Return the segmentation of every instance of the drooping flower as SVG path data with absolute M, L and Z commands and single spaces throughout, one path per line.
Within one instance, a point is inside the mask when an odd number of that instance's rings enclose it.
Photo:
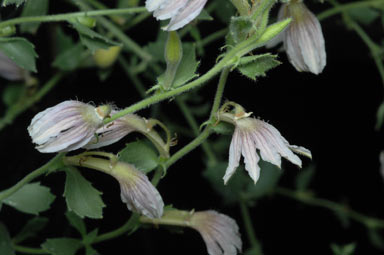
M 15 81 L 22 80 L 25 78 L 27 71 L 26 71 L 20 67 L 13 61 L 7 56 L 4 53 L 0 52 L 0 76 L 8 80 Z
M 298 71 L 311 72 L 315 74 L 318 74 L 322 72 L 326 64 L 326 56 L 325 43 L 320 23 L 316 17 L 305 5 L 301 0 L 291 0 L 290 2 L 282 5 L 278 15 L 278 19 L 282 20 L 290 17 L 292 20 L 288 28 L 266 46 L 272 47 L 282 39 L 290 62 Z
M 230 178 L 234 173 L 239 164 L 241 154 L 244 157 L 245 167 L 255 184 L 259 178 L 260 172 L 260 168 L 258 165 L 260 158 L 257 152 L 258 149 L 262 159 L 279 167 L 281 166 L 281 157 L 284 157 L 297 166 L 301 167 L 302 163 L 299 157 L 292 152 L 294 152 L 311 158 L 311 152 L 305 148 L 289 144 L 287 140 L 282 136 L 278 130 L 271 125 L 261 120 L 249 117 L 249 114 L 245 114 L 239 118 L 228 113 L 223 113 L 224 117 L 230 118 L 232 123 L 235 124 L 235 128 L 230 146 L 229 155 L 229 162 L 223 179 L 226 184 Z
M 122 162 L 119 162 L 114 168 L 111 174 L 119 181 L 121 190 L 121 197 L 122 201 L 126 204 L 129 210 L 133 211 L 146 216 L 150 218 L 158 218 L 162 216 L 164 204 L 162 198 L 157 190 L 148 179 L 148 177 L 143 173 L 136 169 L 133 165 Z
M 121 190 L 121 199 L 126 204 L 128 209 L 134 212 L 136 212 L 149 218 L 158 218 L 162 216 L 163 212 L 164 203 L 161 196 L 157 190 L 148 179 L 146 175 L 137 169 L 134 165 L 119 161 L 113 161 L 118 158 L 114 155 L 109 153 L 87 152 L 74 156 L 64 157 L 64 164 L 75 166 L 85 167 L 101 171 L 114 177 L 119 182 Z M 109 160 L 91 156 L 93 155 L 101 155 L 112 158 Z
M 37 114 L 32 120 L 28 128 L 29 135 L 31 136 L 33 143 L 37 144 L 36 149 L 44 153 L 70 151 L 80 148 L 87 144 L 94 136 L 97 129 L 103 125 L 103 119 L 108 116 L 111 110 L 111 106 L 107 105 L 104 105 L 97 107 L 74 100 L 68 100 L 47 109 Z
M 161 20 L 171 19 L 169 24 L 162 29 L 169 31 L 177 30 L 181 28 L 190 22 L 198 16 L 206 4 L 207 0 L 146 0 L 146 7 L 149 12 L 153 12 L 154 17 Z
M 190 220 L 191 227 L 197 230 L 201 235 L 207 247 L 209 255 L 236 255 L 238 251 L 241 252 L 242 248 L 242 243 L 239 232 L 239 228 L 235 220 L 223 214 L 217 212 L 213 210 L 194 212 Z
M 132 132 L 137 132 L 141 133 L 147 137 L 158 150 L 163 157 L 169 157 L 169 149 L 168 145 L 164 143 L 163 139 L 161 137 L 152 127 L 151 121 L 137 115 L 133 114 L 128 114 L 117 119 L 112 122 L 105 125 L 97 129 L 96 134 L 83 148 L 90 149 L 94 149 L 106 146 L 114 143 L 120 140 L 127 135 Z M 118 113 L 118 111 L 112 110 L 111 115 Z

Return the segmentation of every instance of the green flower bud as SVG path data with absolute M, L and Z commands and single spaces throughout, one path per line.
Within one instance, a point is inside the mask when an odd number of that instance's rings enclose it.
M 16 27 L 13 25 L 8 25 L 10 26 L 1 27 L 0 30 L 0 36 L 10 36 L 16 33 Z
M 166 43 L 164 56 L 167 66 L 166 73 L 165 71 L 164 78 L 164 85 L 163 85 L 165 89 L 169 89 L 171 87 L 175 77 L 177 69 L 182 58 L 183 54 L 181 41 L 176 31 L 172 31 L 168 33 L 168 38 Z
M 83 25 L 88 27 L 91 28 L 95 27 L 96 25 L 96 19 L 91 17 L 79 17 L 78 16 L 77 21 Z
M 93 56 L 95 62 L 98 67 L 102 68 L 106 68 L 111 66 L 116 60 L 121 50 L 121 46 L 113 46 L 106 49 L 100 49 L 96 50 Z

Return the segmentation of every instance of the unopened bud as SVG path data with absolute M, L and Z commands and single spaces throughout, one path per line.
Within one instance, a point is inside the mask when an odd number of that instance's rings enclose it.
M 94 59 L 97 66 L 101 68 L 106 68 L 111 66 L 116 60 L 121 50 L 121 46 L 113 46 L 106 49 L 100 49 L 96 50 L 93 56 Z
M 1 27 L 0 30 L 0 35 L 1 37 L 6 36 L 10 36 L 16 33 L 16 27 L 14 25 L 10 25 L 10 26 Z
M 91 17 L 79 17 L 78 16 L 77 21 L 83 25 L 88 27 L 91 28 L 95 27 L 96 25 L 96 19 Z
M 176 31 L 172 31 L 168 33 L 168 38 L 166 43 L 164 56 L 166 61 L 167 67 L 164 77 L 164 85 L 163 85 L 165 89 L 169 89 L 171 87 L 175 77 L 177 69 L 182 58 L 183 54 L 181 41 Z

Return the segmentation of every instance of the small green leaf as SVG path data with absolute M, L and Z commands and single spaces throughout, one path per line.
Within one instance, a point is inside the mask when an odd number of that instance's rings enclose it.
M 48 11 L 48 9 L 49 1 L 47 0 L 28 0 L 24 6 L 22 12 L 21 17 L 35 16 L 39 16 L 46 15 Z M 33 23 L 24 23 L 20 24 L 20 31 L 23 33 L 27 32 L 32 34 L 36 33 L 37 30 L 40 24 L 41 23 L 35 22 L 31 22 Z
M 299 191 L 303 191 L 307 189 L 310 183 L 313 178 L 315 172 L 315 168 L 313 165 L 305 169 L 300 170 L 299 174 L 297 175 L 296 182 L 296 190 Z
M 15 255 L 10 236 L 5 226 L 0 222 L 0 254 L 3 255 Z
M 125 148 L 119 152 L 119 160 L 128 163 L 133 164 L 136 168 L 145 173 L 147 173 L 155 169 L 158 165 L 158 156 L 154 150 L 146 143 L 142 141 L 137 141 L 126 144 Z
M 46 226 L 49 221 L 48 218 L 42 217 L 37 217 L 30 219 L 22 229 L 13 239 L 15 243 L 19 243 L 29 238 L 34 236 Z
M 41 246 L 44 250 L 53 255 L 75 255 L 77 251 L 82 245 L 81 241 L 76 239 L 70 238 L 53 238 L 51 239 L 47 239 Z
M 205 20 L 209 21 L 214 20 L 212 16 L 210 15 L 209 14 L 206 10 L 203 9 L 200 14 L 195 18 L 198 20 Z
M 24 94 L 25 90 L 25 86 L 21 84 L 9 84 L 4 90 L 2 96 L 3 103 L 8 107 L 9 107 L 18 102 L 18 101 Z
M 233 17 L 231 18 L 230 27 L 230 31 L 232 38 L 234 41 L 234 43 L 239 43 L 245 40 L 252 29 L 253 27 L 253 23 L 252 19 L 248 16 L 240 16 L 238 17 Z
M 84 178 L 76 168 L 69 168 L 65 170 L 66 174 L 66 179 L 64 195 L 67 203 L 68 209 L 72 211 L 82 218 L 84 217 L 95 218 L 95 219 L 102 218 L 102 211 L 105 206 L 101 198 L 102 193 L 93 187 L 89 181 Z
M 56 51 L 55 52 L 61 53 L 74 46 L 74 43 L 72 37 L 64 33 L 64 32 L 60 26 L 57 26 L 55 30 L 55 46 Z
M 71 71 L 76 69 L 81 63 L 84 50 L 83 46 L 79 43 L 66 50 L 56 57 L 56 58 L 52 64 L 55 67 L 59 68 L 60 70 L 67 71 Z
M 0 51 L 2 52 L 16 63 L 20 67 L 29 71 L 36 72 L 36 62 L 37 54 L 34 49 L 34 45 L 27 40 L 23 38 L 18 37 L 4 38 L 0 37 Z
M 49 209 L 52 202 L 54 201 L 55 197 L 54 195 L 50 193 L 50 188 L 43 186 L 38 182 L 34 183 L 31 183 L 24 186 L 2 202 L 6 204 L 15 208 L 16 209 L 25 213 L 36 214 L 36 215 L 41 212 L 45 211 Z
M 347 11 L 348 13 L 352 18 L 353 19 L 358 22 L 365 25 L 369 25 L 373 23 L 376 19 L 380 17 L 380 12 L 370 7 L 360 7 L 358 8 L 354 8 Z
M 200 62 L 196 61 L 195 45 L 188 43 L 184 44 L 183 45 L 183 57 L 178 67 L 173 83 L 173 87 L 178 87 L 183 85 L 199 75 L 195 73 Z M 162 75 L 158 77 L 158 81 L 159 85 L 163 85 L 164 80 L 164 76 Z
M 86 236 L 86 226 L 83 220 L 76 214 L 70 211 L 67 211 L 65 214 L 66 217 L 71 226 L 73 226 L 76 230 L 80 231 L 79 232 L 82 236 Z
M 26 1 L 27 0 L 3 0 L 2 2 L 2 6 L 6 6 L 11 4 L 15 4 L 16 6 L 17 7 L 18 7 Z
M 91 245 L 86 245 L 85 247 L 85 251 L 86 251 L 85 255 L 98 255 L 99 253 L 98 251 L 94 249 Z
M 104 36 L 98 33 L 86 26 L 79 23 L 79 22 L 75 21 L 71 23 L 76 30 L 79 34 L 81 42 L 94 53 L 96 50 L 101 48 L 103 49 L 107 49 L 112 46 L 117 46 L 122 44 L 115 42 Z
M 281 62 L 277 61 L 276 58 L 278 56 L 267 53 L 268 54 L 264 54 L 255 56 L 251 56 L 243 57 L 240 62 L 239 66 L 237 67 L 240 72 L 244 75 L 253 80 L 256 80 L 256 77 L 263 76 L 265 76 L 267 71 L 281 64 Z

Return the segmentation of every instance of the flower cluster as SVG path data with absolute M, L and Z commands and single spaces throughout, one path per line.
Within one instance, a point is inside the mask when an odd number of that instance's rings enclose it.
M 168 25 L 162 29 L 170 31 L 178 30 L 190 22 L 198 16 L 206 4 L 207 0 L 146 0 L 146 7 L 149 12 L 153 12 L 153 15 L 156 19 L 161 20 L 171 19 Z

